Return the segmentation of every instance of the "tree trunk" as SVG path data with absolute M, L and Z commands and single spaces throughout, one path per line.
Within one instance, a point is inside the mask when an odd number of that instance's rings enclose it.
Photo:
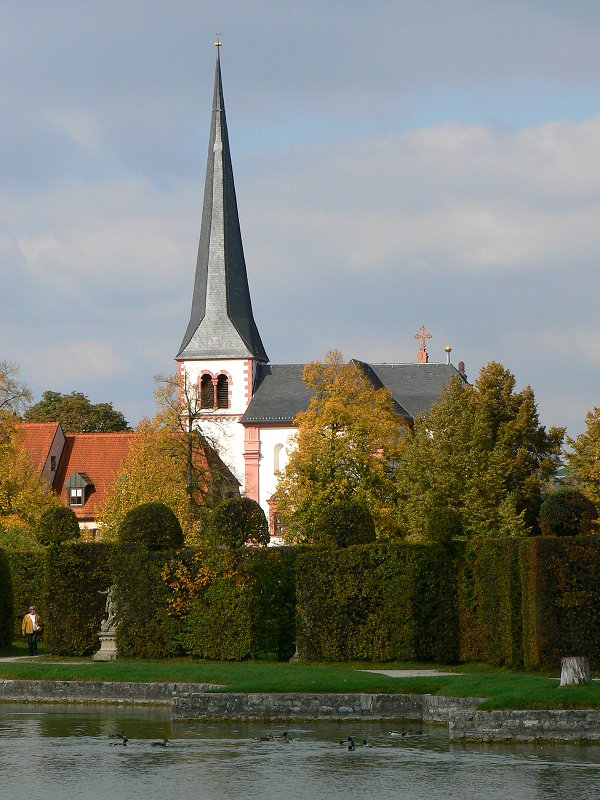
M 565 686 L 585 684 L 592 682 L 591 674 L 588 659 L 584 657 L 566 657 L 561 659 L 561 675 L 560 686 Z

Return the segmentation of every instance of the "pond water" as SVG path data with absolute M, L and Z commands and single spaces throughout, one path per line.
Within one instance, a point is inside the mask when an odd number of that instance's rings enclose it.
M 283 726 L 264 723 L 240 723 L 171 722 L 168 709 L 97 706 L 1 705 L 0 710 L 0 766 L 4 796 L 13 800 L 109 800 L 170 800 L 242 798 L 246 800 L 321 800 L 366 800 L 454 800 L 550 800 L 569 797 L 584 800 L 600 798 L 600 746 L 566 745 L 496 745 L 490 746 L 449 744 L 445 728 L 406 723 L 356 722 L 333 723 L 313 722 L 290 724 L 291 742 L 255 741 L 254 737 L 282 734 Z M 349 735 L 360 743 L 366 737 L 372 748 L 358 747 L 352 752 L 338 742 Z M 110 732 L 123 731 L 129 740 L 126 746 L 111 746 Z M 390 736 L 390 730 L 412 729 L 406 736 Z M 152 747 L 152 741 L 168 739 L 167 747 Z

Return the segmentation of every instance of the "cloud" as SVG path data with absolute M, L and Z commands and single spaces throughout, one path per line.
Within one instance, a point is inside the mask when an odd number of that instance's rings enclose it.
M 22 368 L 36 375 L 37 380 L 48 386 L 56 385 L 57 381 L 61 385 L 70 383 L 74 386 L 79 385 L 84 372 L 89 371 L 93 373 L 95 380 L 104 380 L 125 374 L 127 365 L 126 358 L 103 340 L 81 339 L 76 341 L 65 342 L 60 345 L 41 345 L 22 359 Z

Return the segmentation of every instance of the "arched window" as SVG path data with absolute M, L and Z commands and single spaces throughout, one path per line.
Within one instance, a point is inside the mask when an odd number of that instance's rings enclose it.
M 217 408 L 229 408 L 229 384 L 227 376 L 223 374 L 219 374 L 217 381 L 217 389 L 216 393 L 217 397 Z
M 207 374 L 203 374 L 201 378 L 200 392 L 201 408 L 214 408 L 214 389 L 211 375 Z
M 274 473 L 277 474 L 281 472 L 282 466 L 281 459 L 281 455 L 284 445 L 279 443 L 274 446 Z

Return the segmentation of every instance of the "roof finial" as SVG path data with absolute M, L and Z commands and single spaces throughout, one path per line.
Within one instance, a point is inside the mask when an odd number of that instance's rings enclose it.
M 214 45 L 217 49 L 217 59 L 219 59 L 220 46 L 221 47 L 222 46 L 222 42 L 220 40 L 221 36 L 222 35 L 218 33 L 216 34 L 215 34 L 217 38 L 215 42 L 214 40 Z
M 425 326 L 421 325 L 419 334 L 415 334 L 414 338 L 422 340 L 418 354 L 417 361 L 419 363 L 428 363 L 429 357 L 425 345 L 425 340 L 432 338 L 431 334 L 425 332 Z

